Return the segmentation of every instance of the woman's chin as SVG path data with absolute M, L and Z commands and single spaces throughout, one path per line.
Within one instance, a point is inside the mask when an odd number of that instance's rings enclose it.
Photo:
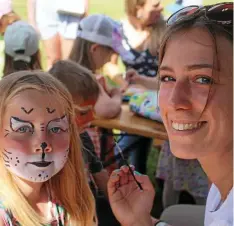
M 198 153 L 195 151 L 196 150 L 191 147 L 193 146 L 189 147 L 184 145 L 176 145 L 170 144 L 171 151 L 174 156 L 181 159 L 186 159 L 190 160 L 199 158 L 198 157 Z

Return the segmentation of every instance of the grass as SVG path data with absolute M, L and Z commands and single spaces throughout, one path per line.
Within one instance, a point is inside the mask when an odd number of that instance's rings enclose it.
M 119 1 L 111 0 L 89 0 L 90 2 L 90 12 L 91 14 L 96 13 L 103 13 L 112 17 L 116 19 L 119 19 L 123 17 L 124 15 L 124 0 L 117 0 Z M 27 18 L 27 9 L 26 5 L 27 1 L 25 0 L 13 0 L 13 3 L 15 11 L 21 16 L 25 19 Z M 211 4 L 215 3 L 222 2 L 222 0 L 204 0 L 204 4 Z M 162 3 L 165 8 L 167 5 L 172 3 L 176 1 L 174 0 L 163 0 Z M 165 13 L 167 13 L 166 10 Z

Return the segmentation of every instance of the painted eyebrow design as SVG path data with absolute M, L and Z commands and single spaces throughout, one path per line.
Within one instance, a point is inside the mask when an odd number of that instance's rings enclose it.
M 57 109 L 53 109 L 51 110 L 48 106 L 46 109 L 49 114 L 51 114 L 55 112 L 56 110 Z
M 67 125 L 68 125 L 68 122 L 67 117 L 68 116 L 64 115 L 62 117 L 54 119 L 48 122 L 48 123 L 46 127 L 48 127 L 50 123 L 56 122 L 60 122 L 60 121 L 67 123 Z M 70 126 L 67 126 L 68 128 L 65 129 L 68 130 L 69 127 Z M 66 122 L 65 121 L 66 119 Z
M 19 123 L 22 123 L 29 124 L 32 128 L 34 131 L 34 126 L 31 122 L 20 119 L 17 117 L 12 116 L 10 119 L 10 129 L 11 127 L 12 131 L 15 131 L 13 127 L 12 119 Z
M 26 114 L 30 114 L 34 109 L 35 108 L 31 108 L 31 109 L 27 111 L 24 107 L 21 107 L 21 111 L 22 109 Z

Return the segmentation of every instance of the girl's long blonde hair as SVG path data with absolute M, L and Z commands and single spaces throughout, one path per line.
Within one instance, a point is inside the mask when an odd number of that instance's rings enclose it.
M 3 116 L 7 105 L 11 98 L 23 91 L 27 89 L 32 89 L 48 93 L 48 98 L 53 95 L 53 101 L 57 101 L 63 107 L 69 119 L 70 138 L 70 150 L 67 162 L 61 171 L 44 184 L 48 186 L 54 197 L 61 205 L 65 210 L 69 217 L 69 221 L 68 225 L 77 226 L 87 226 L 94 225 L 95 215 L 95 208 L 94 199 L 89 187 L 84 169 L 85 169 L 80 148 L 79 138 L 74 117 L 74 109 L 71 95 L 61 82 L 47 73 L 36 71 L 32 72 L 26 71 L 22 71 L 11 74 L 0 81 L 0 115 Z M 15 182 L 14 177 L 6 168 L 3 161 L 1 146 L 0 148 L 0 170 L 1 174 L 0 181 L 0 199 L 5 207 L 10 210 L 12 214 L 22 226 L 40 226 L 45 222 L 30 205 L 25 197 Z M 1 116 L 0 127 L 2 128 L 2 118 Z

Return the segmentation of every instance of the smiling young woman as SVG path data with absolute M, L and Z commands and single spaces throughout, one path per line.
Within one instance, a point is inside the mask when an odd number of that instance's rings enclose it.
M 233 220 L 233 136 L 233 31 L 233 2 L 201 7 L 187 7 L 179 11 L 170 17 L 168 21 L 169 26 L 161 46 L 160 57 L 160 76 L 161 82 L 159 98 L 161 115 L 168 134 L 172 153 L 178 158 L 189 159 L 197 159 L 213 184 L 210 189 L 206 206 L 205 221 L 205 226 L 222 225 L 233 226 Z M 148 179 L 143 176 L 137 176 L 142 185 L 145 192 L 139 192 L 126 169 L 122 169 L 118 174 L 114 173 L 109 182 L 109 194 L 113 210 L 120 221 L 125 225 L 153 225 L 150 221 L 150 205 L 145 206 L 153 192 Z M 177 218 L 186 218 L 185 211 Z M 162 222 L 155 225 L 168 225 Z M 127 214 L 129 210 L 128 219 L 124 218 Z M 132 203 L 131 207 L 124 204 Z M 191 218 L 186 222 L 190 223 Z

